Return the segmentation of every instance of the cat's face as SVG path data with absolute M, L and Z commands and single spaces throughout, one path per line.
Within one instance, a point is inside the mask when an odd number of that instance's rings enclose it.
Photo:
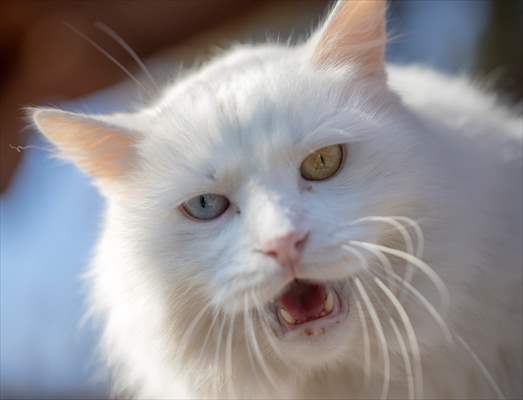
M 116 242 L 126 250 L 133 269 L 147 277 L 142 283 L 154 297 L 157 286 L 164 288 L 157 295 L 168 293 L 167 306 L 172 312 L 173 325 L 187 323 L 192 317 L 237 319 L 245 322 L 236 335 L 255 341 L 257 334 L 267 336 L 278 354 L 306 365 L 318 365 L 340 357 L 346 351 L 350 352 L 360 328 L 354 294 L 358 287 L 351 279 L 367 269 L 373 254 L 356 243 L 391 244 L 400 232 L 368 218 L 377 216 L 414 215 L 416 170 L 407 175 L 405 166 L 414 161 L 416 141 L 397 101 L 388 90 L 377 65 L 354 66 L 337 59 L 343 48 L 334 46 L 333 52 L 314 50 L 313 46 L 332 46 L 328 28 L 309 45 L 297 48 L 263 47 L 240 49 L 169 89 L 157 104 L 137 114 L 92 119 L 47 111 L 36 115 L 37 122 L 70 158 L 96 177 L 110 201 L 109 218 L 123 230 Z M 96 143 L 106 143 L 89 147 L 66 132 L 72 127 L 96 136 Z M 381 48 L 369 47 L 368 64 L 379 62 Z M 186 304 L 202 305 L 210 312 L 206 315 Z M 184 303 L 178 298 L 183 291 Z M 351 50 L 362 52 L 361 46 Z
M 359 325 L 348 279 L 366 267 L 347 246 L 354 240 L 375 243 L 383 242 L 387 225 L 357 222 L 361 218 L 379 215 L 404 215 L 407 208 L 412 213 L 412 195 L 407 176 L 401 173 L 405 166 L 404 154 L 411 144 L 407 127 L 396 121 L 395 99 L 384 88 L 368 85 L 351 76 L 351 72 L 322 71 L 307 66 L 303 60 L 277 59 L 282 50 L 253 48 L 241 50 L 175 87 L 151 113 L 136 117 L 136 126 L 148 127 L 139 145 L 133 170 L 116 202 L 129 226 L 127 244 L 155 274 L 154 279 L 165 283 L 176 293 L 194 286 L 185 296 L 197 303 L 210 304 L 229 318 L 243 319 L 247 315 L 273 335 L 281 354 L 314 364 L 339 356 L 340 349 L 350 347 L 349 336 Z M 269 61 L 252 64 L 252 60 L 270 55 Z M 281 74 L 281 70 L 295 72 L 291 75 Z

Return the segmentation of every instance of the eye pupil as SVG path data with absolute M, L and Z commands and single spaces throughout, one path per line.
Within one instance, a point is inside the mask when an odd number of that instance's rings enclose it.
M 217 218 L 227 210 L 229 206 L 229 201 L 226 196 L 212 193 L 203 193 L 205 194 L 198 195 L 181 204 L 181 208 L 185 215 L 197 220 L 211 220 Z
M 337 144 L 335 145 L 328 146 L 315 151 L 303 160 L 300 169 L 301 175 L 304 179 L 312 181 L 319 181 L 327 179 L 335 175 L 342 165 L 344 150 L 344 146 Z

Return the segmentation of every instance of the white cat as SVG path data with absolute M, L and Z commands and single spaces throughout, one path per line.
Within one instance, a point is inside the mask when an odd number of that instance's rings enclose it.
M 419 68 L 384 66 L 385 22 L 384 1 L 339 1 L 321 28 L 305 44 L 294 47 L 272 44 L 237 48 L 168 88 L 155 103 L 132 114 L 82 115 L 48 109 L 34 110 L 34 123 L 58 148 L 59 154 L 89 173 L 107 200 L 105 223 L 90 272 L 93 313 L 104 321 L 103 355 L 114 373 L 115 394 L 141 398 L 425 398 L 429 399 L 514 398 L 521 397 L 522 263 L 522 120 L 499 107 L 494 99 L 465 82 Z

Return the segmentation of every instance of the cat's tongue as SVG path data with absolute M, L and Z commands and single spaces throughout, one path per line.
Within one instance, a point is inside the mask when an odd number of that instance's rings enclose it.
M 280 307 L 280 313 L 287 323 L 294 324 L 299 324 L 311 320 L 320 318 L 326 314 L 324 307 L 327 295 L 327 291 L 325 285 L 309 283 L 303 281 L 295 280 L 277 301 Z

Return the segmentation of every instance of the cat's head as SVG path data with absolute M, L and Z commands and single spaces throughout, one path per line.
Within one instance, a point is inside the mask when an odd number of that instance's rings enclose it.
M 360 306 L 368 310 L 374 296 L 365 289 L 365 281 L 374 277 L 362 273 L 385 254 L 377 245 L 391 247 L 404 243 L 402 234 L 408 231 L 410 221 L 383 216 L 414 215 L 419 202 L 417 181 L 423 164 L 416 158 L 417 135 L 397 96 L 388 89 L 384 64 L 385 28 L 385 4 L 381 1 L 339 2 L 321 28 L 305 44 L 292 48 L 276 45 L 240 47 L 165 90 L 156 103 L 136 113 L 102 116 L 82 115 L 47 109 L 34 111 L 35 125 L 54 143 L 63 157 L 71 160 L 91 176 L 108 199 L 107 232 L 123 259 L 114 259 L 108 268 L 121 270 L 118 276 L 138 275 L 149 296 L 163 296 L 171 326 L 192 326 L 191 338 L 202 346 L 207 333 L 225 338 L 229 321 L 235 320 L 234 336 L 241 338 L 235 346 L 250 347 L 255 359 L 271 351 L 296 365 L 317 366 L 351 353 L 361 341 Z M 266 337 L 269 346 L 254 344 Z M 215 355 L 215 349 L 208 341 L 208 352 Z M 97 279 L 110 279 L 100 272 Z

